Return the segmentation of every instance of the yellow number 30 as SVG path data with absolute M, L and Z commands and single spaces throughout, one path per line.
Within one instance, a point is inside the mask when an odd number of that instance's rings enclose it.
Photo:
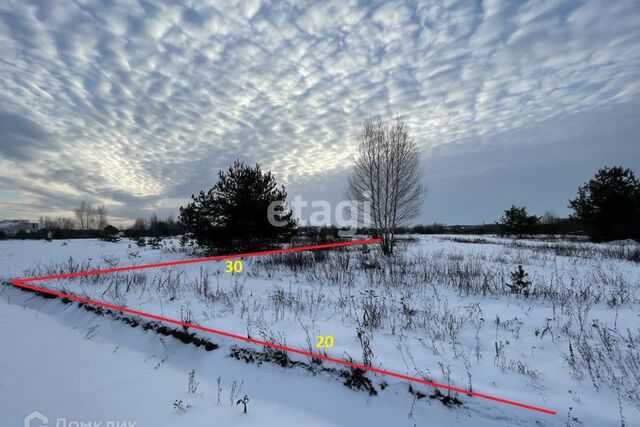
M 238 273 L 242 272 L 243 269 L 243 265 L 242 261 L 237 260 L 239 261 L 226 261 L 226 268 L 225 272 L 230 273 Z

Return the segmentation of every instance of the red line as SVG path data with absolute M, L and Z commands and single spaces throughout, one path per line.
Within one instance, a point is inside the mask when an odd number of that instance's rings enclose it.
M 110 273 L 115 272 L 193 263 L 223 260 L 227 259 L 253 257 L 257 256 L 317 249 L 338 247 L 369 243 L 377 243 L 381 239 L 368 239 L 356 241 L 281 249 L 268 251 L 229 255 L 196 259 L 118 268 L 103 270 L 96 270 L 51 276 L 45 276 L 11 280 L 12 285 L 22 288 L 105 308 L 112 310 L 148 318 L 241 341 L 264 346 L 312 358 L 323 360 L 345 366 L 388 376 L 408 381 L 472 396 L 551 415 L 556 415 L 556 411 L 523 403 L 426 380 L 398 373 L 356 363 L 345 360 L 251 338 L 220 330 L 210 328 L 136 310 L 49 289 L 26 284 L 25 282 L 36 281 Z
M 257 252 L 242 253 L 217 256 L 174 261 L 152 264 L 148 264 L 107 269 L 102 269 L 55 275 L 26 278 L 19 279 L 23 282 L 30 282 L 69 278 L 118 272 L 171 266 L 197 263 L 217 261 L 240 258 L 246 258 L 267 255 L 332 248 L 342 247 L 374 243 L 378 243 L 382 240 L 377 238 L 325 244 L 279 249 Z

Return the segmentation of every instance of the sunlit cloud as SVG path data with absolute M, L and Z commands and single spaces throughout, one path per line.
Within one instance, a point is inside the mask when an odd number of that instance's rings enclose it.
M 318 182 L 349 167 L 359 127 L 367 116 L 406 115 L 425 154 L 464 142 L 467 152 L 496 134 L 516 130 L 535 123 L 636 101 L 640 95 L 640 11 L 635 1 L 549 2 L 456 1 L 387 3 L 347 1 L 294 3 L 262 1 L 211 2 L 139 1 L 49 1 L 4 1 L 0 8 L 0 183 L 5 194 L 20 194 L 19 200 L 1 199 L 0 217 L 66 211 L 81 199 L 109 202 L 114 215 L 129 219 L 148 209 L 173 210 L 192 193 L 213 185 L 216 172 L 236 159 L 262 163 L 287 184 Z

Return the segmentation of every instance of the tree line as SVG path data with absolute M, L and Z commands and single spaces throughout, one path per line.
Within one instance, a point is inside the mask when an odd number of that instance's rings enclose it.
M 41 230 L 54 231 L 62 231 L 77 230 L 81 231 L 98 230 L 103 230 L 108 224 L 108 214 L 106 206 L 103 204 L 96 205 L 95 207 L 86 201 L 82 201 L 73 211 L 75 217 L 60 217 L 54 218 L 47 216 L 41 216 L 39 219 L 39 227 Z
M 126 237 L 140 237 L 144 236 L 159 237 L 177 236 L 185 233 L 185 228 L 171 215 L 164 219 L 159 218 L 155 212 L 148 218 L 138 217 L 130 227 L 118 228 L 110 224 L 106 205 L 102 204 L 94 206 L 89 202 L 81 201 L 77 207 L 73 209 L 74 217 L 60 217 L 40 216 L 39 221 L 39 231 L 30 233 L 20 232 L 16 234 L 16 238 L 33 239 L 40 239 L 49 237 L 58 239 L 69 238 L 101 238 L 117 234 L 121 234 Z
M 550 231 L 562 225 L 568 225 L 576 229 L 572 233 L 587 235 L 592 241 L 599 242 L 627 239 L 640 240 L 640 182 L 635 176 L 634 172 L 630 169 L 618 166 L 600 168 L 593 178 L 579 187 L 576 197 L 570 200 L 567 206 L 574 211 L 569 219 L 559 219 L 551 214 L 546 214 L 542 217 L 528 214 L 526 207 L 514 205 L 505 211 L 503 216 L 497 223 L 500 234 L 521 237 L 538 233 L 545 228 Z

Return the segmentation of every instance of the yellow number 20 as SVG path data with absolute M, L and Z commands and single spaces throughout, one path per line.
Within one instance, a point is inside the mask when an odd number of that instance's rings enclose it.
M 225 272 L 230 273 L 238 273 L 242 272 L 243 269 L 243 265 L 242 261 L 237 260 L 239 261 L 226 261 L 226 268 Z
M 332 336 L 317 336 L 317 339 L 316 348 L 332 348 L 334 345 L 334 337 Z

